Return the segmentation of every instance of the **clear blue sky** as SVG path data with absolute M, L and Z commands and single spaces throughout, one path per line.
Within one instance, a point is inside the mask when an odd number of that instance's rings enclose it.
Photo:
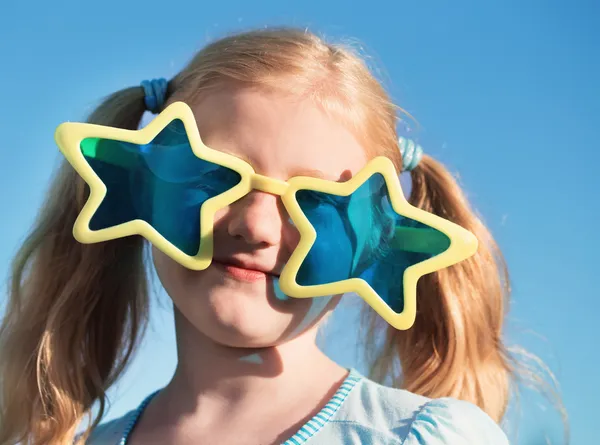
M 571 419 L 573 444 L 597 444 L 597 433 L 591 422 L 600 400 L 598 330 L 600 323 L 600 301 L 597 282 L 600 245 L 597 222 L 600 217 L 598 166 L 600 162 L 600 3 L 594 0 L 521 0 L 444 2 L 372 1 L 351 5 L 347 1 L 259 2 L 240 1 L 212 2 L 179 0 L 174 2 L 105 0 L 98 2 L 32 0 L 28 2 L 4 2 L 0 32 L 1 95 L 0 208 L 4 209 L 0 237 L 0 272 L 6 277 L 10 258 L 32 222 L 48 180 L 60 157 L 52 139 L 55 127 L 62 121 L 83 119 L 101 96 L 147 78 L 172 76 L 203 43 L 228 32 L 257 26 L 287 24 L 305 26 L 334 38 L 351 37 L 361 41 L 379 68 L 394 99 L 421 122 L 419 137 L 426 150 L 458 173 L 470 198 L 499 241 L 510 265 L 514 287 L 514 299 L 508 322 L 509 338 L 542 356 L 557 374 Z M 174 342 L 169 310 L 156 310 L 146 343 L 121 384 L 111 393 L 116 400 L 107 416 L 114 417 L 137 404 L 145 394 L 167 381 L 174 366 Z M 519 431 L 523 444 L 541 444 L 546 433 L 560 443 L 559 418 L 536 397 L 525 391 Z M 354 310 L 345 308 L 334 318 L 325 348 L 343 364 L 364 369 L 355 349 Z

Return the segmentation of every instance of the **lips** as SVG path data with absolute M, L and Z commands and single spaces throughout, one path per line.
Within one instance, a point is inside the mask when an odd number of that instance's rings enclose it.
M 239 280 L 253 282 L 266 279 L 270 276 L 280 276 L 275 273 L 271 269 L 259 264 L 245 261 L 238 260 L 233 258 L 229 258 L 227 259 L 215 259 L 214 262 L 217 268 L 234 278 Z

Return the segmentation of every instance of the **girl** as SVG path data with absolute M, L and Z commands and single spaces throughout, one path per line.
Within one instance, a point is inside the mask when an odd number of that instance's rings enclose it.
M 418 283 L 418 313 L 411 329 L 395 329 L 370 308 L 365 308 L 369 350 L 375 357 L 370 378 L 332 362 L 314 344 L 318 329 L 340 301 L 340 295 L 316 298 L 288 298 L 278 287 L 279 276 L 299 242 L 299 233 L 278 195 L 255 189 L 214 213 L 212 264 L 203 270 L 186 267 L 153 244 L 152 263 L 174 306 L 178 364 L 172 380 L 123 417 L 100 425 L 107 391 L 127 366 L 147 320 L 149 302 L 143 237 L 120 237 L 106 242 L 83 244 L 73 238 L 72 228 L 91 191 L 76 171 L 65 161 L 53 184 L 35 227 L 15 258 L 9 302 L 1 330 L 1 383 L 0 444 L 72 444 L 79 424 L 97 401 L 100 411 L 76 442 L 95 445 L 202 444 L 507 444 L 507 438 L 497 425 L 506 409 L 513 366 L 502 341 L 502 324 L 508 293 L 506 270 L 491 235 L 471 210 L 462 192 L 445 168 L 412 144 L 398 144 L 396 108 L 362 61 L 348 49 L 331 45 L 304 30 L 278 29 L 241 33 L 208 45 L 170 82 L 153 81 L 114 93 L 92 113 L 88 122 L 136 131 L 145 110 L 157 113 L 183 102 L 191 109 L 202 141 L 211 148 L 247 162 L 257 173 L 282 182 L 299 175 L 341 182 L 350 180 L 375 156 L 386 156 L 397 170 L 412 172 L 411 205 L 453 222 L 475 234 L 480 246 L 472 257 L 422 277 Z M 170 218 L 161 235 L 172 240 L 197 226 L 197 216 L 173 213 L 200 190 L 159 201 L 157 191 L 148 196 L 142 176 L 132 186 L 135 197 L 122 211 L 153 212 L 154 221 Z M 188 148 L 180 160 L 182 171 L 195 163 L 185 139 L 192 130 L 174 124 L 163 130 L 153 143 L 175 138 Z M 321 255 L 326 273 L 340 260 L 335 246 Z M 113 191 L 107 181 L 107 200 L 123 204 L 126 190 Z M 164 174 L 164 163 L 156 162 L 154 174 Z M 394 372 L 397 358 L 403 371 L 401 377 Z M 396 388 L 379 385 L 389 377 Z M 102 171 L 89 160 L 99 177 Z

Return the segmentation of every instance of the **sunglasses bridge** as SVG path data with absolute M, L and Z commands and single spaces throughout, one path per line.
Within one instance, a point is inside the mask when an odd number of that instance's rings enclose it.
M 256 173 L 251 176 L 250 181 L 250 185 L 252 190 L 256 190 L 274 195 L 280 196 L 284 195 L 290 186 L 287 182 L 262 175 Z

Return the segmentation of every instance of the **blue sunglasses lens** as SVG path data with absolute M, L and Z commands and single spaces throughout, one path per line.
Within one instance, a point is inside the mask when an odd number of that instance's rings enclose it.
M 107 188 L 107 194 L 90 223 L 90 230 L 99 230 L 136 220 L 142 220 L 148 223 L 172 244 L 190 256 L 196 255 L 200 245 L 200 211 L 204 202 L 232 188 L 241 181 L 240 175 L 231 169 L 200 159 L 193 153 L 182 121 L 174 120 L 147 145 L 139 145 L 110 139 L 89 138 L 82 141 L 80 147 L 87 162 Z
M 297 192 L 296 197 L 301 208 L 316 232 L 316 239 L 298 272 L 297 283 L 303 286 L 320 285 L 353 278 L 360 278 L 366 281 L 380 298 L 396 313 L 402 313 L 404 306 L 404 272 L 410 267 L 445 251 L 450 245 L 450 239 L 441 232 L 414 220 L 398 215 L 391 206 L 386 184 L 382 175 L 376 173 L 350 196 L 339 196 L 317 191 L 303 189 Z

